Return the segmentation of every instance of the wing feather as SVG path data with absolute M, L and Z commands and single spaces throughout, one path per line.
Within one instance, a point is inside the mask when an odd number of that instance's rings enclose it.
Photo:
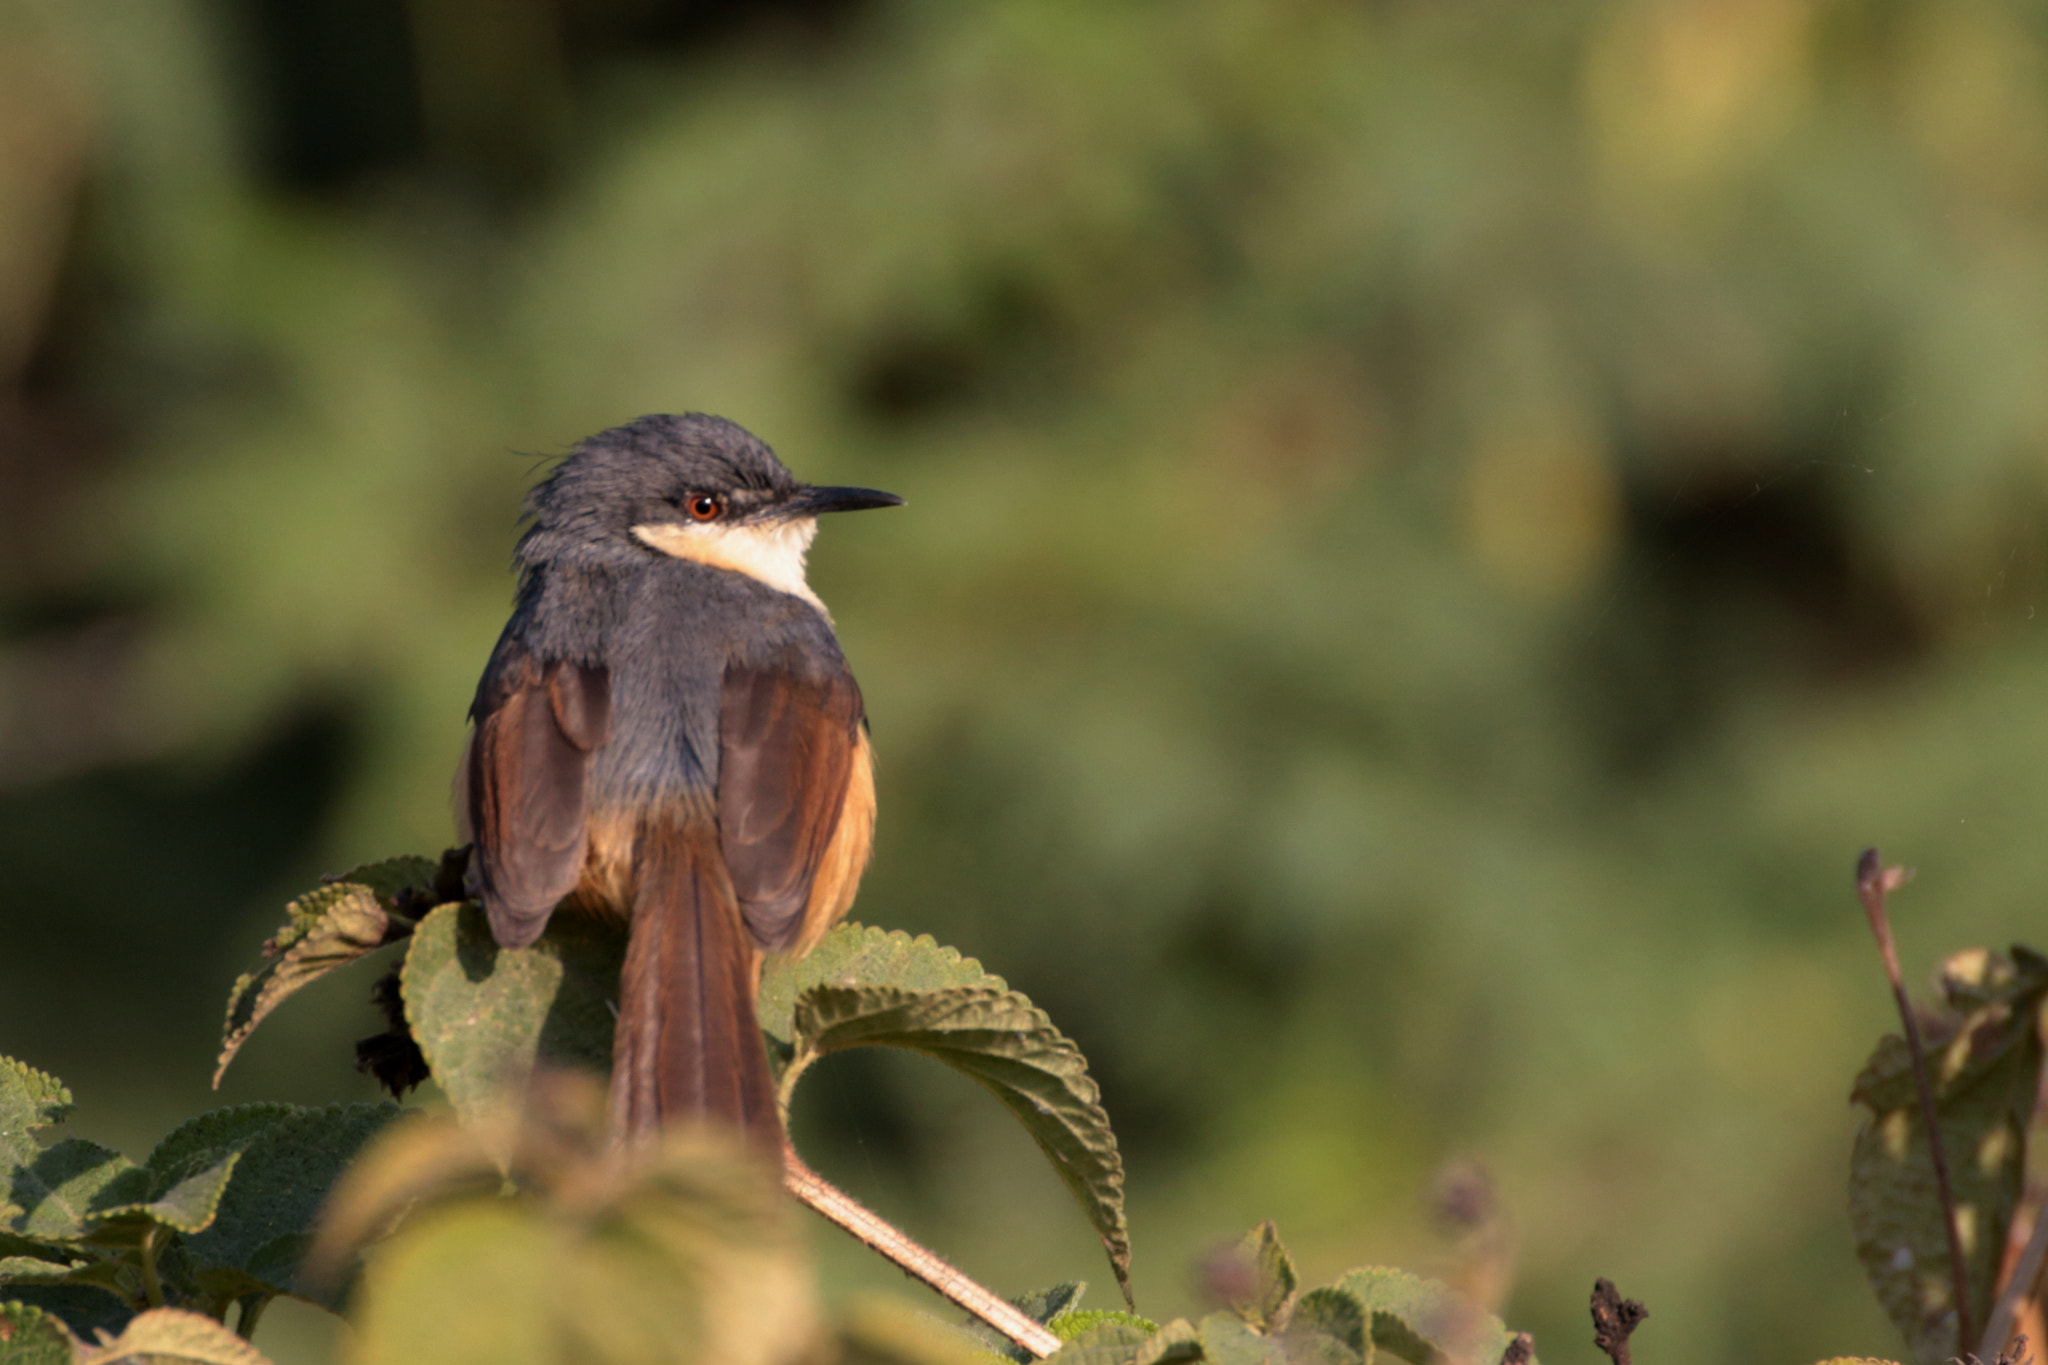
M 608 672 L 561 660 L 543 662 L 517 644 L 507 644 L 487 672 L 472 713 L 476 723 L 466 758 L 465 813 L 476 851 L 472 864 L 473 889 L 483 903 L 498 942 L 510 947 L 525 946 L 540 935 L 555 905 L 576 886 L 587 852 L 586 781 L 592 752 L 607 741 L 611 727 Z
M 857 685 L 845 669 L 733 665 L 725 674 L 722 693 L 718 810 L 721 848 L 747 925 L 762 946 L 777 950 L 811 943 L 851 903 L 851 885 L 841 886 L 850 864 L 865 864 L 873 800 L 865 800 L 866 814 L 850 810 L 849 792 L 869 791 L 864 708 Z M 850 840 L 835 840 L 850 813 L 860 822 L 858 858 L 851 858 Z M 835 884 L 827 892 L 820 873 Z

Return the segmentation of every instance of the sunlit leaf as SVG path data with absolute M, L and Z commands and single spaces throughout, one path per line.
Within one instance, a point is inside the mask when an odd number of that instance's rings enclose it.
M 17 1301 L 0 1301 L 0 1365 L 72 1365 L 74 1358 L 74 1342 L 65 1324 L 43 1309 Z
M 0 1056 L 0 1172 L 35 1160 L 42 1150 L 31 1134 L 36 1129 L 59 1123 L 74 1106 L 69 1090 L 55 1078 L 8 1057 Z
M 264 946 L 264 964 L 238 978 L 231 990 L 213 1082 L 216 1088 L 230 1063 L 257 1026 L 282 1001 L 307 984 L 400 938 L 410 922 L 393 915 L 392 896 L 379 893 L 415 872 L 425 859 L 400 859 L 358 870 L 375 882 L 340 881 L 321 886 L 288 904 L 286 922 Z
M 52 1145 L 35 1160 L 14 1170 L 9 1198 L 19 1209 L 8 1230 L 31 1237 L 55 1240 L 82 1238 L 104 1210 L 149 1198 L 149 1173 L 115 1151 L 75 1137 Z
M 784 1104 L 803 1071 L 818 1058 L 859 1046 L 894 1046 L 928 1055 L 982 1084 L 1015 1114 L 1050 1160 L 1101 1237 L 1127 1303 L 1130 1247 L 1123 1202 L 1123 1170 L 1113 1131 L 1080 1051 L 1022 993 L 985 985 L 918 991 L 895 987 L 817 985 L 798 996 L 794 1011 L 794 1049 L 783 1079 Z
M 252 1344 L 210 1317 L 176 1308 L 157 1308 L 137 1315 L 114 1341 L 80 1352 L 76 1365 L 118 1365 L 136 1359 L 166 1362 L 191 1362 L 195 1365 L 270 1365 L 269 1359 Z
M 406 1013 L 436 1082 L 466 1123 L 485 1120 L 521 1091 L 537 1063 L 599 1075 L 608 1075 L 612 1049 L 613 1009 L 626 937 L 621 929 L 587 916 L 556 915 L 541 939 L 525 949 L 500 948 L 480 907 L 466 903 L 438 907 L 417 927 L 401 975 Z
M 786 1066 L 794 1050 L 795 1006 L 801 993 L 820 985 L 859 986 L 892 986 L 908 990 L 931 990 L 955 986 L 984 986 L 1003 991 L 1008 985 L 975 961 L 925 935 L 914 936 L 848 921 L 833 928 L 812 952 L 801 958 L 772 957 L 765 966 L 757 1005 L 760 1025 L 771 1041 L 771 1052 L 779 1067 Z

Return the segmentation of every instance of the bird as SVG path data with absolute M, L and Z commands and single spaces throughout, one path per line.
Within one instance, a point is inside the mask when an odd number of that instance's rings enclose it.
M 472 850 L 466 884 L 502 948 L 530 946 L 556 913 L 598 915 L 628 928 L 615 1020 L 608 1126 L 614 1142 L 632 1147 L 685 1120 L 730 1126 L 779 1157 L 784 1137 L 754 1003 L 765 953 L 804 954 L 849 910 L 870 855 L 875 817 L 873 763 L 864 701 L 824 605 L 806 581 L 806 557 L 822 514 L 902 505 L 890 492 L 798 482 L 764 442 L 725 418 L 688 413 L 649 415 L 586 438 L 527 494 L 514 608 L 481 676 L 470 711 L 472 726 L 457 782 L 459 822 Z

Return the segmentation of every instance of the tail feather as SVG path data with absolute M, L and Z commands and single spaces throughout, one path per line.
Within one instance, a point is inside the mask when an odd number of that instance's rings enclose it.
M 779 1155 L 783 1135 L 755 1006 L 762 955 L 744 924 L 713 830 L 688 823 L 665 823 L 644 828 L 640 837 L 632 930 L 622 975 L 612 1086 L 612 1123 L 614 1135 L 632 1143 L 656 1133 L 664 1122 L 698 1118 L 734 1126 Z

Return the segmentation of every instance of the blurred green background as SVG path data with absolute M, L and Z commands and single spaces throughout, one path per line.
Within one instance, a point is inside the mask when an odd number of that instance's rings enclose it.
M 296 890 L 361 860 L 443 847 L 468 694 L 507 608 L 517 500 L 547 456 L 644 411 L 710 410 L 755 429 L 804 477 L 896 489 L 909 508 L 828 525 L 813 570 L 867 693 L 881 765 L 882 832 L 858 917 L 956 943 L 1041 1001 L 1092 1057 L 1127 1148 L 1139 1307 L 1162 1318 L 1194 1305 L 1193 1261 L 1216 1240 L 1274 1216 L 1314 1282 L 1367 1260 L 1456 1269 L 1427 1192 L 1446 1160 L 1484 1162 L 1521 1247 L 1508 1313 L 1552 1362 L 1592 1361 L 1584 1294 L 1600 1274 L 1652 1307 L 1639 1349 L 1670 1365 L 1898 1352 L 1855 1266 L 1843 1206 L 1851 1076 L 1890 1010 L 1849 878 L 1864 843 L 1921 871 L 1895 906 L 1914 978 L 1951 948 L 2032 938 L 2048 873 L 2048 67 L 2048 17 L 2022 0 L 1445 0 L 1154 0 L 0 0 L 0 1048 L 72 1082 L 79 1132 L 141 1151 L 202 1106 L 223 995 Z M 1114 1294 L 1086 1225 L 998 1106 L 935 1066 L 846 1058 L 806 1082 L 798 1136 L 820 1166 L 1006 1292 L 1081 1275 Z M 220 1100 L 364 1097 L 348 1044 L 373 1029 L 363 968 L 292 1003 L 237 1063 Z M 261 1337 L 283 1362 L 325 1359 L 326 1322 L 277 1309 Z M 816 1243 L 832 1292 L 902 1281 L 825 1232 Z

